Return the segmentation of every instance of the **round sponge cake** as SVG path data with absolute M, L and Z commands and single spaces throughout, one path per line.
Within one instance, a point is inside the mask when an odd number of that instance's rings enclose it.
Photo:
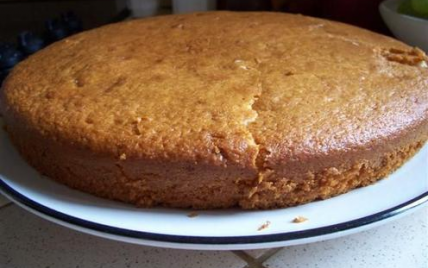
M 2 113 L 12 141 L 28 162 L 43 174 L 71 187 L 100 196 L 144 206 L 190 207 L 198 209 L 240 207 L 247 209 L 285 207 L 331 197 L 374 182 L 386 176 L 400 166 L 420 148 L 428 138 L 428 80 L 427 57 L 423 52 L 390 38 L 344 24 L 297 15 L 274 13 L 247 13 L 214 12 L 185 15 L 167 16 L 118 23 L 72 36 L 50 46 L 19 64 L 4 82 L 0 97 Z

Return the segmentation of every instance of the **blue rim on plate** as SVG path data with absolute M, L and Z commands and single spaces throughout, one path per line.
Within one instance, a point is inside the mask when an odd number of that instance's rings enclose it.
M 129 230 L 125 229 L 101 224 L 74 217 L 52 209 L 34 201 L 23 195 L 11 187 L 2 180 L 0 175 L 0 189 L 14 200 L 31 209 L 50 217 L 66 223 L 87 229 L 117 236 L 162 242 L 192 244 L 221 245 L 252 244 L 266 243 L 287 241 L 308 238 L 330 234 L 365 226 L 392 217 L 420 206 L 428 201 L 428 191 L 412 199 L 401 204 L 374 214 L 357 219 L 337 224 L 306 230 L 282 233 L 250 236 L 230 236 L 224 237 L 196 236 L 171 235 Z

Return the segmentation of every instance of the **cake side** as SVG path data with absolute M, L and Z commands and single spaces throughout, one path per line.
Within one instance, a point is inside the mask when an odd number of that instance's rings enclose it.
M 359 159 L 355 162 L 344 162 L 339 166 L 332 166 L 315 171 L 308 169 L 297 176 L 286 176 L 275 170 L 262 171 L 256 174 L 251 170 L 241 170 L 209 165 L 195 165 L 191 163 L 183 163 L 159 162 L 141 159 L 137 160 L 118 159 L 100 155 L 86 150 L 80 150 L 75 147 L 58 144 L 25 127 L 20 128 L 15 126 L 7 128 L 10 138 L 25 159 L 42 174 L 68 186 L 101 197 L 129 203 L 142 207 L 150 207 L 159 206 L 180 208 L 209 209 L 240 207 L 246 209 L 268 209 L 294 206 L 342 194 L 356 188 L 369 185 L 385 177 L 397 169 L 416 153 L 425 143 L 427 136 L 410 134 L 395 141 L 398 146 L 381 154 L 371 154 L 370 158 Z M 291 166 L 289 174 L 294 174 Z

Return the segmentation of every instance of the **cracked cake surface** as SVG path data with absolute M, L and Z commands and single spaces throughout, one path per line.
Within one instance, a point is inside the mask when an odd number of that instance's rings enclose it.
M 424 144 L 428 135 L 428 80 L 427 57 L 422 51 L 390 38 L 344 24 L 297 15 L 274 13 L 251 13 L 211 12 L 185 15 L 165 16 L 113 24 L 72 36 L 53 44 L 19 64 L 6 79 L 0 96 L 2 113 L 12 141 L 27 161 L 43 174 L 74 188 L 100 196 L 148 207 L 157 205 L 171 207 L 216 208 L 240 207 L 252 209 L 291 206 L 331 197 L 374 182 L 386 176 L 400 166 Z

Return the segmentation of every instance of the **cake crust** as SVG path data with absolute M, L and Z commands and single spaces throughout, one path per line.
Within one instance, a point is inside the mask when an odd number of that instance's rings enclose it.
M 212 12 L 159 17 L 114 24 L 73 36 L 52 45 L 19 64 L 5 81 L 0 97 L 2 113 L 11 139 L 23 156 L 40 172 L 71 187 L 101 196 L 148 207 L 158 205 L 170 207 L 215 208 L 241 207 L 250 209 L 292 206 L 337 195 L 381 179 L 399 167 L 423 145 L 428 136 L 428 80 L 427 57 L 423 52 L 390 38 L 344 24 L 297 15 L 270 13 Z

